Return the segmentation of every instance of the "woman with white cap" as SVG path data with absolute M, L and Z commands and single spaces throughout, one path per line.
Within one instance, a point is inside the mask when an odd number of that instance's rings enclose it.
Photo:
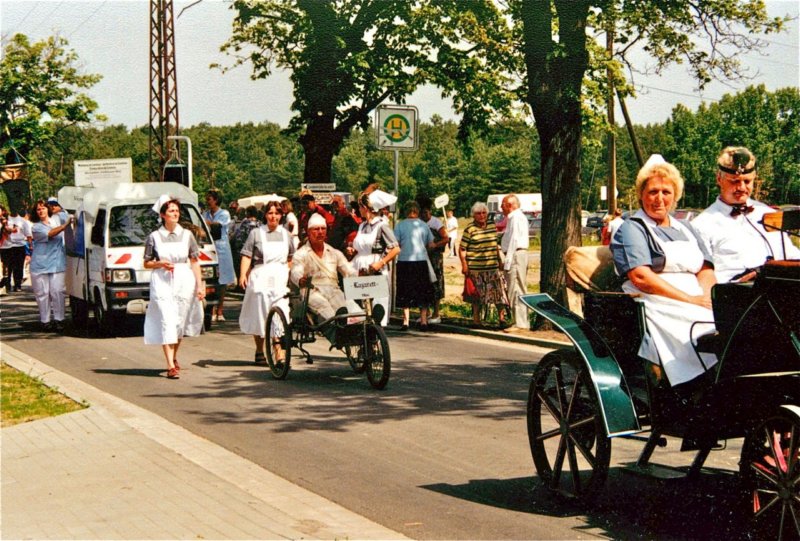
M 367 187 L 359 198 L 360 213 L 363 218 L 353 242 L 352 248 L 348 248 L 348 257 L 354 256 L 352 263 L 356 270 L 361 274 L 382 274 L 388 278 L 389 274 L 387 265 L 399 255 L 401 249 L 392 229 L 380 216 L 379 211 L 391 205 L 397 201 L 397 197 L 378 189 L 374 184 Z M 378 310 L 375 314 L 375 319 L 383 326 L 387 326 L 389 313 L 389 298 L 373 299 L 374 308 Z
M 666 162 L 660 155 L 652 155 L 638 173 L 635 186 L 642 208 L 621 225 L 613 237 L 610 245 L 617 273 L 627 278 L 622 289 L 628 293 L 636 293 L 645 307 L 647 329 L 639 350 L 639 356 L 650 361 L 654 378 L 660 380 L 665 372 L 669 385 L 674 386 L 697 380 L 717 361 L 713 354 L 701 354 L 702 361 L 692 348 L 692 325 L 696 322 L 713 322 L 710 292 L 716 282 L 710 257 L 692 226 L 669 215 L 683 193 L 683 179 L 675 166 Z M 714 329 L 712 324 L 695 330 L 696 335 Z
M 147 237 L 145 244 L 144 267 L 151 270 L 150 294 L 144 327 L 144 344 L 161 344 L 167 365 L 167 378 L 174 379 L 180 378 L 180 366 L 177 360 L 177 353 L 183 337 L 199 335 L 203 325 L 204 313 L 201 300 L 205 297 L 205 287 L 201 277 L 199 261 L 199 246 L 193 234 L 179 225 L 180 213 L 180 201 L 163 195 L 153 208 L 158 208 L 162 225 Z

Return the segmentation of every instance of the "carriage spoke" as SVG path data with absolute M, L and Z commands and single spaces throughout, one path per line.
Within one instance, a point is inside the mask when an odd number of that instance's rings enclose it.
M 555 488 L 557 488 L 560 482 L 561 474 L 563 470 L 563 465 L 566 452 L 567 442 L 567 438 L 562 437 L 559 441 L 559 445 L 553 465 L 553 471 L 551 485 Z
M 572 474 L 573 488 L 575 493 L 577 494 L 581 493 L 581 479 L 580 470 L 578 466 L 574 445 L 568 441 L 567 445 L 570 468 Z M 570 440 L 572 440 L 571 436 Z
M 537 396 L 540 402 L 547 410 L 554 419 L 560 423 L 561 421 L 561 417 L 560 412 L 556 410 L 556 409 L 546 396 L 542 393 L 537 393 Z
M 569 435 L 570 439 L 578 449 L 589 464 L 591 468 L 595 468 L 595 457 L 591 452 L 589 448 L 584 447 L 572 434 Z
M 560 435 L 560 429 L 557 428 L 544 433 L 543 432 L 540 436 L 539 434 L 536 439 L 539 441 L 544 441 L 556 436 Z

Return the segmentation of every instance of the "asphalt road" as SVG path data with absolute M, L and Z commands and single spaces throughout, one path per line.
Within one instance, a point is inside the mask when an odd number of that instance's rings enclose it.
M 556 497 L 544 490 L 535 475 L 526 437 L 525 408 L 530 374 L 547 349 L 445 334 L 388 333 L 393 362 L 391 379 L 385 391 L 373 391 L 363 375 L 354 375 L 343 356 L 316 343 L 311 348 L 316 360 L 312 366 L 295 357 L 287 381 L 273 381 L 267 369 L 252 364 L 252 340 L 238 332 L 238 303 L 225 306 L 230 319 L 202 337 L 186 340 L 180 351 L 182 379 L 166 380 L 160 347 L 143 346 L 140 320 L 128 324 L 116 338 L 103 338 L 90 331 L 53 335 L 34 331 L 35 307 L 30 292 L 3 297 L 2 340 L 23 352 L 95 386 L 152 411 L 247 458 L 293 482 L 415 539 L 729 539 L 739 532 L 737 486 L 729 472 L 738 469 L 735 448 L 712 454 L 708 464 L 717 468 L 692 485 L 685 482 L 665 485 L 619 473 L 621 463 L 634 460 L 642 444 L 615 439 L 610 478 L 598 502 L 588 507 Z M 660 456 L 670 463 L 688 464 L 692 457 L 672 451 Z

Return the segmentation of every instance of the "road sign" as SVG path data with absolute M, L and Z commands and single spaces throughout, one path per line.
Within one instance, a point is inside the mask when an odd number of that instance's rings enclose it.
M 403 105 L 381 105 L 376 110 L 376 122 L 377 144 L 380 149 L 385 150 L 414 151 L 418 149 L 418 111 L 416 107 Z
M 332 192 L 336 190 L 336 183 L 301 183 L 301 189 L 307 189 L 313 192 Z

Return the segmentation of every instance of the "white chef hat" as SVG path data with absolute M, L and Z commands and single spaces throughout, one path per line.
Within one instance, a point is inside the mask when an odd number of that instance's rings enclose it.
M 652 154 L 650 156 L 642 167 L 642 169 L 646 169 L 660 164 L 667 163 L 661 154 Z
M 307 230 L 315 227 L 327 227 L 327 224 L 324 218 L 319 213 L 314 213 L 309 219 L 307 225 Z
M 160 214 L 162 206 L 167 202 L 173 199 L 172 195 L 166 194 L 162 194 L 156 201 L 152 207 L 152 210 L 158 214 Z
M 392 205 L 397 201 L 398 197 L 382 190 L 376 189 L 368 195 L 369 202 L 373 210 L 376 211 Z

